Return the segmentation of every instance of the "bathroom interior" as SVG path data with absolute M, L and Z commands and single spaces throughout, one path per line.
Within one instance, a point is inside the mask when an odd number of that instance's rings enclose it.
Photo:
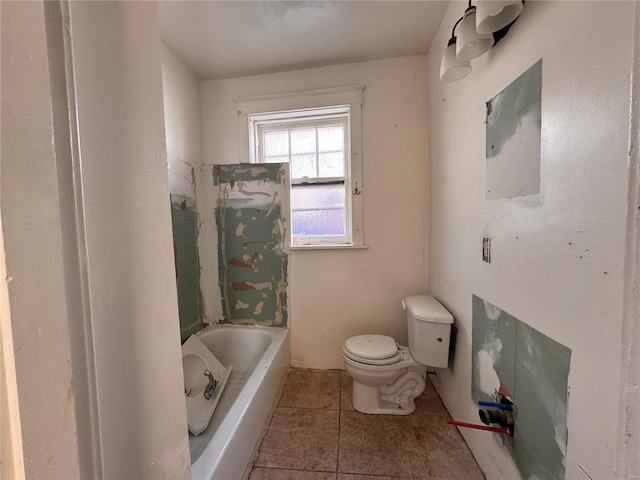
M 636 1 L 528 1 L 504 38 L 471 62 L 470 73 L 455 81 L 441 81 L 441 63 L 456 24 L 471 2 L 453 0 L 410 2 L 2 2 L 2 243 L 2 403 L 2 476 L 8 478 L 214 478 L 239 480 L 249 474 L 287 374 L 331 376 L 342 398 L 352 398 L 343 349 L 350 338 L 371 334 L 389 337 L 402 346 L 411 345 L 406 299 L 429 295 L 452 317 L 438 341 L 448 342 L 444 364 L 419 370 L 446 429 L 446 419 L 482 426 L 478 401 L 513 402 L 515 425 L 503 433 L 459 426 L 460 433 L 485 478 L 638 479 L 640 458 L 638 418 L 639 303 L 635 281 L 640 269 L 638 134 L 638 65 L 640 10 Z M 252 113 L 301 109 L 310 97 L 314 106 L 351 105 L 352 151 L 362 157 L 351 165 L 354 245 L 326 248 L 292 245 L 289 220 L 290 168 L 285 164 L 250 165 L 249 118 Z M 247 403 L 235 404 L 220 396 L 216 410 L 231 412 L 213 420 L 209 432 L 194 437 L 187 430 L 185 342 L 195 333 L 223 365 L 235 360 L 224 389 L 233 389 L 245 362 L 251 365 L 236 394 Z M 533 103 L 538 125 L 509 146 L 521 162 L 517 181 L 492 168 L 496 112 L 510 112 L 500 100 L 524 97 Z M 399 478 L 407 475 L 339 470 L 331 476 L 318 467 L 315 478 Z M 251 340 L 218 340 L 206 334 L 250 330 Z M 528 113 L 518 112 L 513 130 L 529 128 Z M 23 168 L 33 157 L 43 161 L 39 171 Z M 325 32 L 345 32 L 330 41 Z

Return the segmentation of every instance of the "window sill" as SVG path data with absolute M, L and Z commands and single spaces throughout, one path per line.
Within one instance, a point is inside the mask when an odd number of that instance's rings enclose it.
M 290 250 L 300 251 L 307 250 L 360 250 L 367 249 L 370 247 L 366 244 L 355 244 L 351 245 L 293 245 L 289 246 Z

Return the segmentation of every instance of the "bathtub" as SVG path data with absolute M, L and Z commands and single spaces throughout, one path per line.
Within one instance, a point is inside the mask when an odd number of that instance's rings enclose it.
M 198 437 L 189 434 L 192 476 L 193 480 L 238 480 L 247 477 L 256 451 L 290 365 L 290 348 L 288 330 L 280 328 L 222 325 L 211 325 L 198 334 L 199 338 L 224 366 L 233 366 L 232 371 L 209 425 Z

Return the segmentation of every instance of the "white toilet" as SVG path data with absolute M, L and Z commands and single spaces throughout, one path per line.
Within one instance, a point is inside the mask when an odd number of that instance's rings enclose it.
M 427 295 L 419 295 L 406 298 L 402 303 L 406 311 L 409 347 L 399 346 L 392 337 L 374 334 L 354 336 L 348 339 L 343 346 L 343 357 L 346 370 L 353 379 L 353 393 L 352 402 L 355 409 L 363 413 L 405 415 L 412 413 L 416 409 L 414 399 L 422 393 L 426 387 L 425 374 L 428 367 L 447 367 L 448 363 L 450 334 L 453 317 L 435 298 Z

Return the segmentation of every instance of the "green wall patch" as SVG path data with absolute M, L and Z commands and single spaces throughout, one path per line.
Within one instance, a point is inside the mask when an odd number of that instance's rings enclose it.
M 171 203 L 174 250 L 178 299 L 181 341 L 184 342 L 190 335 L 199 331 L 202 327 L 201 307 L 202 303 L 202 296 L 199 284 L 200 266 L 197 247 L 198 229 L 198 218 L 195 200 L 187 196 L 170 194 Z
M 214 165 L 214 183 L 217 187 L 217 204 L 214 212 L 218 238 L 218 270 L 224 318 L 225 323 L 286 327 L 288 322 L 287 305 L 288 243 L 289 235 L 287 223 L 288 203 L 288 185 L 285 181 L 287 174 L 287 164 L 270 164 L 256 165 Z
M 542 60 L 539 60 L 510 84 L 486 103 L 485 188 L 485 198 L 489 200 L 534 195 L 540 193 L 540 161 L 542 74 Z
M 473 314 L 472 347 L 472 396 L 474 400 L 496 401 L 498 392 L 504 394 L 514 402 L 515 429 L 513 438 L 503 436 L 505 448 L 509 451 L 523 478 L 564 479 L 567 436 L 568 377 L 570 365 L 571 350 L 486 301 L 474 295 L 472 299 Z

